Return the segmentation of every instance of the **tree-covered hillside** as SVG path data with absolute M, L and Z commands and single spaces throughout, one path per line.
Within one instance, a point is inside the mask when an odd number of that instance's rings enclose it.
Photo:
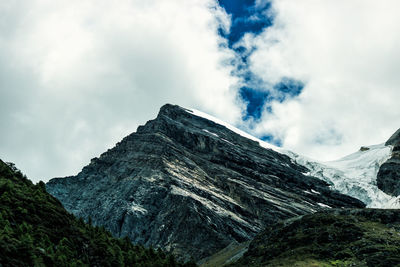
M 304 266 L 326 267 L 331 266 L 344 266 L 392 267 L 400 266 L 400 210 L 368 209 L 333 209 L 287 220 L 270 226 L 262 232 L 251 242 L 249 249 L 241 259 L 231 266 L 279 266 L 283 267 Z
M 103 228 L 90 225 L 68 213 L 56 199 L 46 192 L 45 185 L 41 182 L 35 185 L 11 164 L 0 161 L 0 266 L 194 266 L 194 264 L 178 264 L 173 256 L 158 250 L 149 249 L 134 245 L 127 239 L 117 239 L 112 237 L 110 233 Z

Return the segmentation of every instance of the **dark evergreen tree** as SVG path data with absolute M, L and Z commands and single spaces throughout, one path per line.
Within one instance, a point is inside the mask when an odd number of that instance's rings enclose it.
M 0 160 L 0 266 L 112 266 L 191 266 L 176 262 L 172 255 L 166 256 L 164 252 L 133 245 L 128 238 L 120 239 L 113 238 L 109 232 L 102 227 L 92 226 L 90 219 L 88 224 L 84 222 L 82 218 L 77 219 L 63 208 L 59 201 L 47 193 L 44 183 L 40 181 L 36 186 L 29 180 L 11 163 L 5 163 Z

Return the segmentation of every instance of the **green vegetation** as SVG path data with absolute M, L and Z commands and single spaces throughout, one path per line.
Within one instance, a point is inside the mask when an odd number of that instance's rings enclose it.
M 63 208 L 59 201 L 46 192 L 45 185 L 42 181 L 35 185 L 10 163 L 5 163 L 0 160 L 0 266 L 195 266 L 195 263 L 182 264 L 177 262 L 174 257 L 159 250 L 149 249 L 132 244 L 127 238 L 123 239 L 113 238 L 109 232 L 102 227 L 96 227 L 86 223 L 81 219 L 77 219 Z
M 300 218 L 288 220 L 269 227 L 261 233 L 252 241 L 246 254 L 232 266 L 352 266 L 369 266 L 373 267 L 386 266 L 400 266 L 400 210 L 348 209 L 350 210 L 334 210 L 307 215 Z
M 215 254 L 199 262 L 200 267 L 218 267 L 231 262 L 235 262 L 236 260 L 240 258 L 247 249 L 250 243 L 250 241 L 245 241 L 247 242 L 239 243 L 233 243 L 228 246 Z

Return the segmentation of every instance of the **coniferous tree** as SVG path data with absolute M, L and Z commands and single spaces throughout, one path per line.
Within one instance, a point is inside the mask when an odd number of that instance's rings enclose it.
M 172 256 L 166 257 L 164 252 L 133 245 L 128 238 L 116 239 L 102 227 L 93 226 L 91 217 L 88 224 L 82 218 L 78 219 L 66 212 L 58 200 L 47 193 L 43 181 L 34 186 L 13 164 L 8 165 L 0 160 L 0 266 L 90 266 L 187 266 L 176 261 Z

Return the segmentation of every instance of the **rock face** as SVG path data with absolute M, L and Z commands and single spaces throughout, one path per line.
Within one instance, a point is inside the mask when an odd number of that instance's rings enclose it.
M 385 144 L 386 145 L 399 146 L 400 144 L 400 129 L 398 129 L 387 141 Z
M 330 190 L 327 183 L 316 178 L 304 175 L 308 169 L 295 163 L 288 156 L 260 147 L 258 143 L 242 136 L 217 123 L 195 115 L 189 110 L 168 104 L 162 107 L 156 119 L 150 121 L 125 138 L 114 147 L 96 158 L 76 176 L 53 179 L 47 183 L 47 190 L 62 202 L 66 209 L 78 216 L 92 219 L 94 224 L 103 225 L 118 237 L 127 236 L 135 243 L 161 248 L 171 251 L 183 259 L 193 258 L 199 260 L 216 252 L 233 242 L 241 242 L 249 240 L 265 227 L 279 220 L 328 208 L 351 207 L 364 207 L 363 203 L 355 199 Z
M 380 168 L 377 177 L 377 184 L 380 189 L 386 193 L 393 196 L 400 196 L 400 128 L 389 138 L 385 145 L 389 145 L 393 146 L 392 154 L 391 158 L 386 161 Z

